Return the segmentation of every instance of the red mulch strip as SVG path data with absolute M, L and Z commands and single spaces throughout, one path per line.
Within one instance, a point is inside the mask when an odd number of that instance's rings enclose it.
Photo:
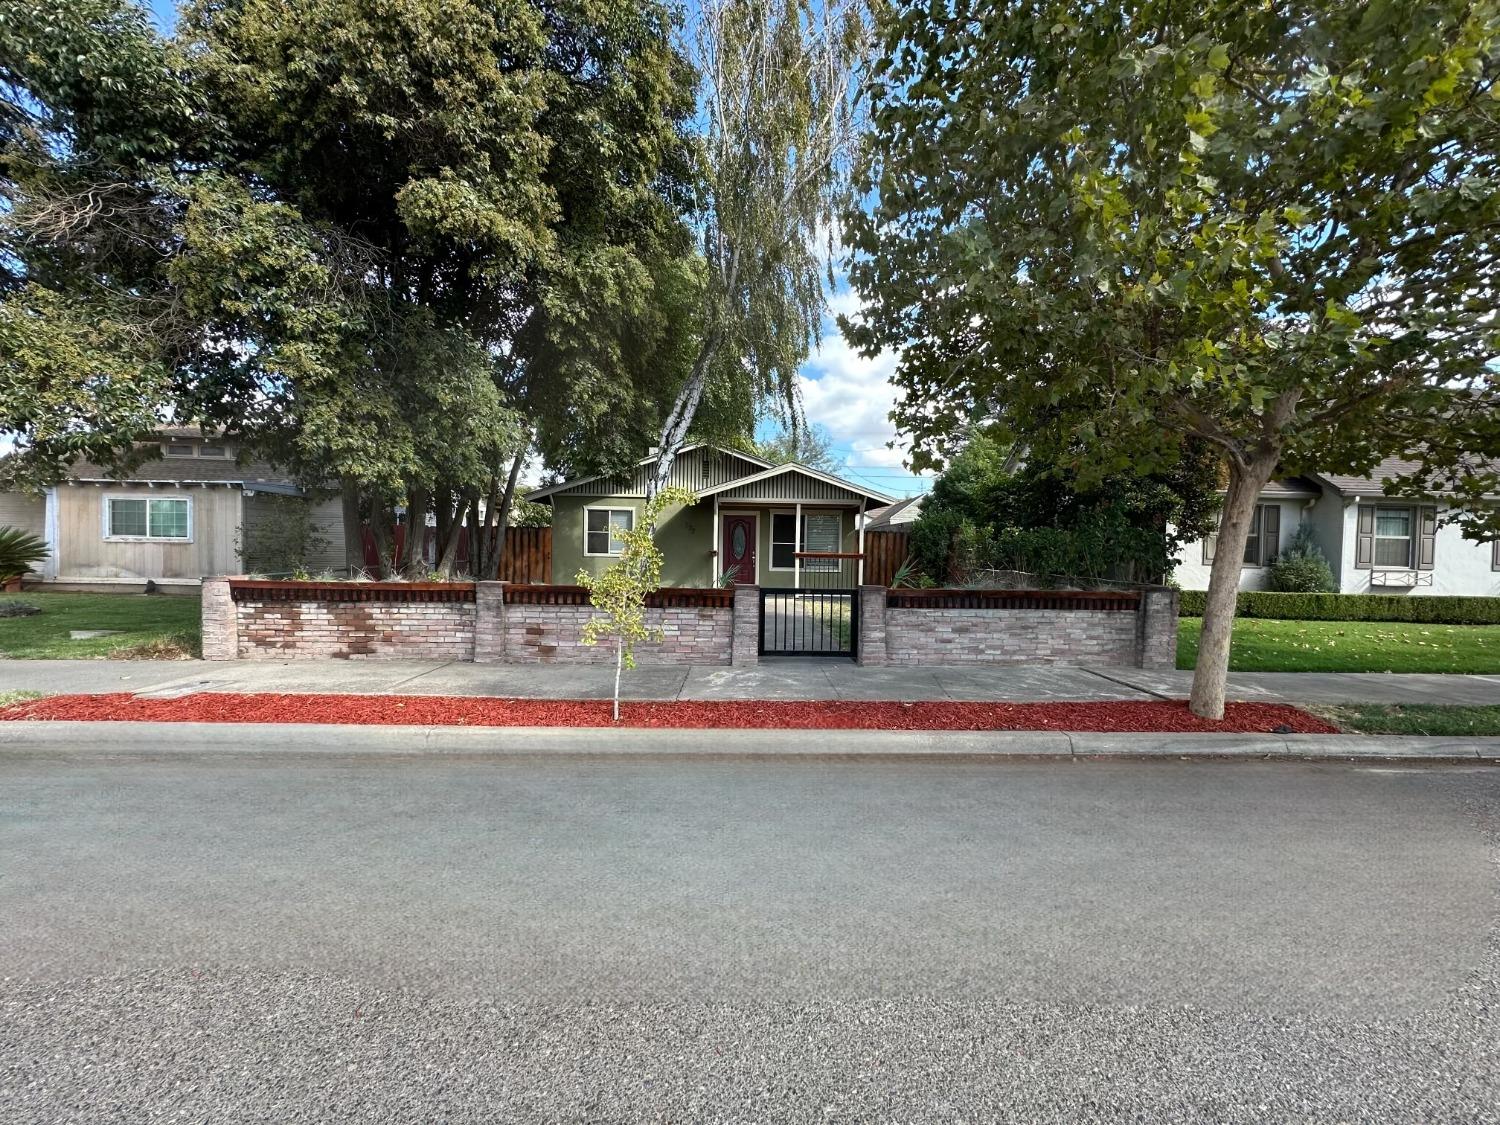
M 1228 703 L 1224 721 L 1215 723 L 1193 716 L 1182 701 L 1044 703 L 848 701 L 685 701 L 623 703 L 621 725 L 631 727 L 934 730 L 1054 730 L 1084 732 L 1196 732 L 1267 733 L 1283 727 L 1294 733 L 1338 733 L 1338 728 L 1298 708 L 1282 704 Z M 0 720 L 119 720 L 148 722 L 299 723 L 375 725 L 532 726 L 611 727 L 611 703 L 606 700 L 554 700 L 427 696 L 198 693 L 171 699 L 149 699 L 118 693 L 97 695 L 62 695 L 0 707 Z

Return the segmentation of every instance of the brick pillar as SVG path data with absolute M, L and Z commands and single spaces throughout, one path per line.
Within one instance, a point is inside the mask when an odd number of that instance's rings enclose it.
M 205 577 L 201 584 L 201 609 L 202 657 L 206 660 L 232 660 L 238 658 L 238 633 L 236 607 L 231 597 L 228 577 Z
M 1137 613 L 1137 666 L 1147 669 L 1175 669 L 1176 663 L 1180 590 L 1168 587 L 1155 587 L 1143 590 Z
M 860 665 L 877 666 L 888 663 L 886 635 L 886 619 L 887 589 L 883 585 L 861 585 L 856 595 L 859 599 L 859 631 L 856 662 Z
M 736 585 L 734 589 L 732 631 L 731 664 L 736 667 L 753 667 L 758 665 L 760 641 L 760 589 L 758 585 Z
M 487 663 L 494 662 L 507 662 L 504 590 L 506 583 L 498 581 L 481 581 L 476 583 L 476 613 L 474 627 L 474 661 Z

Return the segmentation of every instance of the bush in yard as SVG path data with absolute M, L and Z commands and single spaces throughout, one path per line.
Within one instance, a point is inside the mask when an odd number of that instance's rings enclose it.
M 244 526 L 237 530 L 237 548 L 245 567 L 274 575 L 288 574 L 300 579 L 307 578 L 306 565 L 310 557 L 327 550 L 330 541 L 320 534 L 311 514 L 311 504 L 301 497 L 277 496 L 250 533 Z
M 50 553 L 45 541 L 21 529 L 12 527 L 0 527 L 0 582 L 18 578 L 33 569 L 34 565 L 46 559 Z
M 1300 524 L 1288 547 L 1272 563 L 1269 574 L 1270 588 L 1275 591 L 1301 593 L 1331 593 L 1338 589 L 1330 566 L 1317 544 L 1310 525 Z
M 1236 617 L 1245 618 L 1321 621 L 1360 621 L 1460 625 L 1500 625 L 1500 597 L 1456 596 L 1401 596 L 1358 594 L 1243 591 L 1238 594 Z M 1183 617 L 1202 617 L 1206 591 L 1182 591 L 1179 611 Z
M 645 624 L 645 597 L 659 588 L 663 558 L 654 541 L 654 533 L 661 511 L 672 505 L 692 505 L 696 500 L 695 495 L 685 489 L 670 487 L 658 492 L 646 502 L 642 517 L 631 530 L 622 533 L 623 549 L 619 559 L 598 576 L 580 570 L 577 582 L 589 590 L 591 604 L 605 616 L 590 619 L 583 628 L 582 643 L 593 646 L 606 638 L 614 638 L 616 653 L 613 716 L 618 723 L 621 672 L 635 667 L 633 648 L 638 641 L 660 641 L 662 632 Z

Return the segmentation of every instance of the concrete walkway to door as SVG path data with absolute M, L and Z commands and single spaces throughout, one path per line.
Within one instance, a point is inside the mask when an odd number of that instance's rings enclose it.
M 603 661 L 596 665 L 520 665 L 395 661 L 0 661 L 0 691 L 35 691 L 47 694 L 126 692 L 167 697 L 197 692 L 262 692 L 480 696 L 572 699 L 609 697 L 614 669 Z M 644 666 L 624 676 L 624 696 L 640 700 L 709 699 L 797 699 L 1043 701 L 1130 700 L 1186 697 L 1191 672 L 1052 666 L 1008 667 L 862 667 L 842 658 L 765 657 L 756 668 Z M 1404 703 L 1491 704 L 1500 699 L 1500 676 L 1303 673 L 1239 673 L 1230 675 L 1229 695 L 1232 699 L 1308 703 L 1373 702 Z

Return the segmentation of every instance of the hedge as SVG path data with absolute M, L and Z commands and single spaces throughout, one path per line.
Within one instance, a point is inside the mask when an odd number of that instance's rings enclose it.
M 1409 597 L 1388 595 L 1241 591 L 1238 596 L 1236 617 L 1293 620 L 1355 621 L 1378 621 L 1465 625 L 1500 625 L 1500 597 L 1476 596 L 1423 596 Z M 1181 616 L 1203 616 L 1206 591 L 1181 591 Z

